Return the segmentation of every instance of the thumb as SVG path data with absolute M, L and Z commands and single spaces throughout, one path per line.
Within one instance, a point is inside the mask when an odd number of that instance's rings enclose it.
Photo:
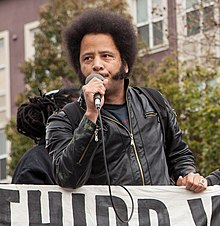
M 180 176 L 179 177 L 176 184 L 178 185 L 176 186 L 182 186 L 183 184 L 183 178 L 184 177 Z

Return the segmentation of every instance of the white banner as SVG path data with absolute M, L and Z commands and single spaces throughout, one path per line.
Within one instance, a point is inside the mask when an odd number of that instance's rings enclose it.
M 57 186 L 18 185 L 4 184 L 0 184 L 0 226 L 39 226 L 43 225 L 60 226 L 121 226 L 119 225 L 133 226 L 220 226 L 220 186 L 211 186 L 204 192 L 198 194 L 187 190 L 183 187 L 167 186 L 126 186 L 126 189 L 129 191 L 134 203 L 134 211 L 131 220 L 127 223 L 122 223 L 122 220 L 127 220 L 132 211 L 132 202 L 128 193 L 121 186 L 111 186 L 112 194 L 112 199 L 119 218 L 116 215 L 112 206 L 107 186 L 85 186 L 75 190 L 69 189 L 64 189 Z

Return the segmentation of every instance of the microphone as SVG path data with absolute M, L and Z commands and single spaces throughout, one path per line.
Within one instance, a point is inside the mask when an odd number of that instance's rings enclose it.
M 104 79 L 104 77 L 99 74 L 91 74 L 86 78 L 85 83 L 86 84 L 88 84 L 90 81 L 91 80 L 95 77 L 101 80 L 102 82 Z M 97 109 L 100 109 L 101 105 L 101 95 L 98 93 L 97 92 L 94 96 L 94 102 Z

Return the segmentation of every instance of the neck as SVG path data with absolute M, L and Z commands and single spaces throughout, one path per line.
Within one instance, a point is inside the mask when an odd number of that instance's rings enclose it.
M 123 104 L 125 101 L 125 93 L 124 80 L 115 81 L 118 82 L 114 85 L 116 86 L 112 86 L 113 88 L 108 90 L 106 93 L 105 98 L 105 103 L 108 104 Z

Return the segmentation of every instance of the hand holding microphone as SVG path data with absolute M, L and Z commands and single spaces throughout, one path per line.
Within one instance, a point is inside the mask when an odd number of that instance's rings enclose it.
M 101 107 L 101 97 L 100 93 L 95 93 L 94 96 L 94 103 L 97 109 L 100 109 Z M 104 77 L 99 74 L 91 74 L 86 78 L 85 83 L 86 84 L 88 84 L 93 78 L 97 78 L 101 80 L 102 82 L 104 79 Z

